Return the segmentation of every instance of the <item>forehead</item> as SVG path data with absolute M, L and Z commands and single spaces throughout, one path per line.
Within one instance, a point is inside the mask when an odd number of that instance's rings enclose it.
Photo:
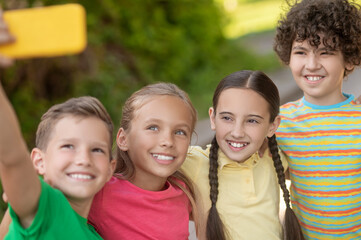
M 260 95 L 254 91 L 250 89 L 235 88 L 231 88 L 223 91 L 220 95 L 216 111 L 219 113 L 224 111 L 227 112 L 231 112 L 235 114 L 240 113 L 244 114 L 253 113 L 258 113 L 269 114 L 268 102 Z
M 294 39 L 293 44 L 292 42 L 292 47 L 299 46 L 308 49 L 316 50 L 319 49 L 332 49 L 333 51 L 337 51 L 337 49 L 334 49 L 334 43 L 330 42 L 329 43 L 330 39 L 327 39 L 328 42 L 325 44 L 329 46 L 325 46 L 324 43 L 324 35 L 322 34 L 317 35 L 320 37 L 319 41 L 319 45 L 314 46 L 310 44 L 310 41 L 312 41 L 312 38 L 308 38 L 304 40 L 300 40 Z
M 77 139 L 82 139 L 92 141 L 105 141 L 110 144 L 109 141 L 110 133 L 105 123 L 101 119 L 91 116 L 93 117 L 80 116 L 66 115 L 60 119 L 56 122 L 50 136 L 49 141 L 53 140 L 70 139 L 70 138 Z
M 152 98 L 148 98 L 135 112 L 133 120 L 138 121 L 145 121 L 151 119 L 155 119 L 166 122 L 182 122 L 188 125 L 192 128 L 193 122 L 194 120 L 190 109 L 188 105 L 183 100 L 178 97 L 166 95 L 162 95 L 160 96 L 153 96 Z

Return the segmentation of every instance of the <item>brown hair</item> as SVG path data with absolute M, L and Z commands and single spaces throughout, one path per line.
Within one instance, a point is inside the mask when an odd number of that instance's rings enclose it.
M 294 41 L 301 42 L 307 40 L 310 45 L 317 48 L 321 43 L 320 33 L 322 36 L 322 43 L 328 48 L 341 51 L 345 62 L 357 66 L 361 64 L 361 19 L 360 6 L 356 3 L 345 0 L 307 0 L 299 1 L 295 0 L 292 5 L 291 1 L 287 1 L 290 8 L 287 14 L 281 16 L 276 29 L 276 33 L 274 45 L 274 49 L 283 63 L 288 65 L 290 61 L 291 48 Z M 345 76 L 353 71 L 353 69 L 345 69 Z
M 270 115 L 270 122 L 274 122 L 279 113 L 280 100 L 278 90 L 276 86 L 269 77 L 262 72 L 258 71 L 253 71 L 246 70 L 233 73 L 225 77 L 218 85 L 213 96 L 213 101 L 214 115 L 216 113 L 219 97 L 224 90 L 232 88 L 236 88 L 249 89 L 254 91 L 260 95 L 268 102 Z M 207 239 L 221 240 L 226 239 L 226 230 L 219 215 L 216 205 L 218 197 L 218 151 L 219 147 L 215 136 L 212 141 L 212 143 L 209 156 L 210 160 L 209 177 L 211 206 L 208 217 L 207 224 Z M 284 230 L 286 240 L 295 240 L 304 239 L 301 228 L 296 216 L 290 206 L 289 192 L 285 183 L 285 178 L 284 169 L 278 153 L 278 148 L 275 136 L 274 134 L 269 140 L 269 147 L 277 174 L 279 183 L 284 193 L 284 199 L 287 208 L 286 211 Z
M 49 141 L 54 128 L 58 121 L 63 118 L 68 116 L 85 117 L 94 117 L 99 119 L 104 122 L 108 130 L 110 139 L 109 140 L 109 152 L 112 153 L 113 133 L 113 124 L 111 118 L 105 108 L 99 100 L 93 97 L 87 96 L 82 96 L 84 97 L 72 98 L 63 103 L 57 104 L 53 106 L 41 117 L 41 121 L 37 128 L 36 137 L 36 147 L 42 150 L 46 150 Z
M 123 107 L 120 127 L 127 131 L 129 131 L 131 127 L 131 122 L 138 110 L 151 98 L 157 96 L 162 96 L 167 95 L 176 97 L 182 100 L 189 109 L 192 119 L 191 130 L 193 133 L 197 119 L 197 113 L 186 92 L 185 92 L 172 83 L 157 83 L 155 84 L 151 84 L 144 87 L 134 93 L 128 98 Z M 183 190 L 188 197 L 192 205 L 192 215 L 196 223 L 197 233 L 199 233 L 201 227 L 197 210 L 200 208 L 197 206 L 194 185 L 191 180 L 178 170 L 170 176 L 168 178 L 169 182 Z M 131 159 L 126 151 L 122 151 L 117 145 L 117 156 L 116 154 L 117 164 L 115 172 L 117 177 L 121 177 L 123 179 L 131 179 L 134 175 L 135 169 Z M 186 188 L 182 186 L 179 182 L 183 182 L 186 186 Z

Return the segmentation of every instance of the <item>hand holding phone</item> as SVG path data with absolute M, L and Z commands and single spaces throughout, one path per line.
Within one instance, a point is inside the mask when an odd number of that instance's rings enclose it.
M 0 54 L 8 57 L 20 59 L 24 58 L 43 57 L 51 57 L 78 53 L 84 50 L 87 44 L 86 37 L 86 20 L 84 8 L 79 4 L 66 4 L 62 5 L 26 9 L 12 10 L 3 12 L 3 18 L 11 34 L 15 37 L 16 42 L 4 45 L 0 45 Z M 0 26 L 0 36 L 1 34 L 1 24 Z M 1 43 L 1 35 L 0 40 Z

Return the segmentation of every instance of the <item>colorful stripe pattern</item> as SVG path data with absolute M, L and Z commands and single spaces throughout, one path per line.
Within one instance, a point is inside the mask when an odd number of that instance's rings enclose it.
M 293 207 L 300 221 L 307 239 L 361 239 L 361 106 L 355 103 L 352 95 L 344 95 L 349 98 L 342 103 L 330 106 L 314 106 L 303 99 L 283 105 L 281 109 L 282 121 L 277 133 L 277 138 L 280 148 L 288 155 L 292 186 L 291 190 Z

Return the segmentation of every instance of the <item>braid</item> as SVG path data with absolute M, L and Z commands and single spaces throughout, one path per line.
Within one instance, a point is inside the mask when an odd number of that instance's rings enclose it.
M 283 192 L 283 197 L 286 205 L 285 220 L 284 227 L 285 235 L 284 240 L 303 240 L 305 239 L 302 232 L 301 227 L 297 218 L 290 206 L 290 195 L 288 190 L 286 186 L 285 179 L 284 168 L 281 161 L 280 156 L 278 152 L 278 148 L 275 134 L 272 137 L 268 138 L 268 143 L 271 154 L 278 178 L 278 182 Z
M 209 176 L 210 191 L 211 207 L 209 211 L 208 217 L 207 221 L 206 234 L 208 240 L 225 240 L 224 226 L 218 212 L 216 207 L 216 203 L 218 198 L 218 149 L 219 147 L 215 136 L 212 141 L 212 145 L 211 145 L 209 157 L 210 161 Z
M 212 144 L 210 150 L 209 156 L 210 160 L 209 175 L 210 193 L 210 197 L 212 205 L 212 207 L 215 206 L 218 198 L 218 150 L 219 147 L 215 137 L 214 137 L 212 141 Z
M 285 179 L 284 168 L 281 161 L 278 151 L 278 148 L 275 136 L 274 134 L 272 137 L 268 138 L 269 142 L 268 142 L 274 165 L 277 174 L 278 180 L 278 182 L 283 192 L 283 197 L 287 208 L 290 208 L 290 195 L 288 190 L 286 186 Z

